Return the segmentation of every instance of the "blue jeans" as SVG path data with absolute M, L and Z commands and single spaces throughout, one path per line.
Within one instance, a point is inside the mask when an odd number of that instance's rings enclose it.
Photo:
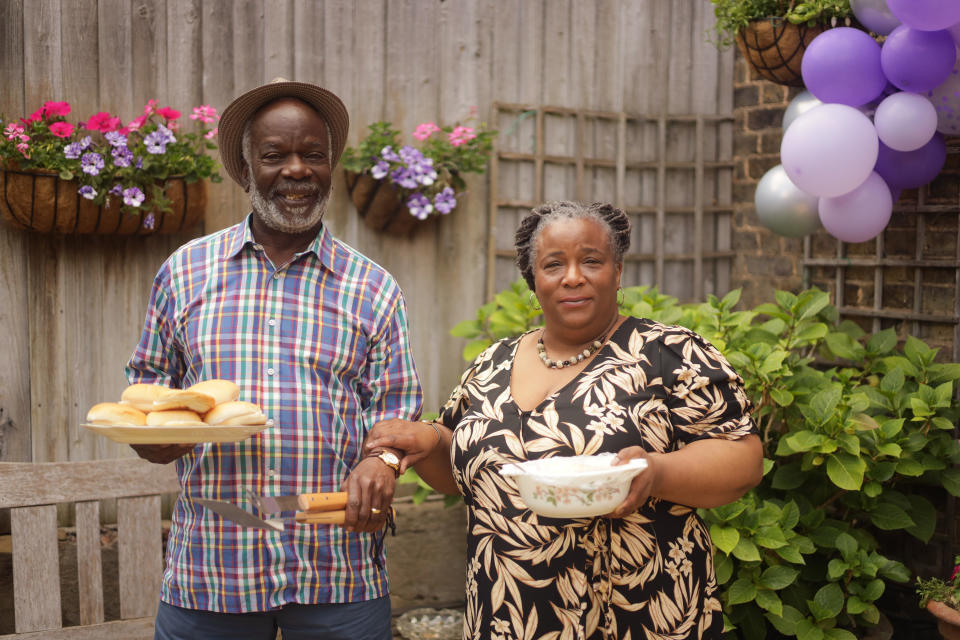
M 392 640 L 390 597 L 383 597 L 377 599 L 352 603 L 303 605 L 293 603 L 273 611 L 233 614 L 187 609 L 160 602 L 156 619 L 154 640 L 275 640 L 278 628 L 282 631 L 283 640 Z

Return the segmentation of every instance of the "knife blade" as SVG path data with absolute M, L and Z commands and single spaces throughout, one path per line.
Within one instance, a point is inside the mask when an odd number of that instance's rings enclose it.
M 255 528 L 264 530 L 283 531 L 284 527 L 282 521 L 274 519 L 266 520 L 258 517 L 231 503 L 207 499 L 194 499 L 195 502 L 216 513 L 225 519 L 247 528 Z

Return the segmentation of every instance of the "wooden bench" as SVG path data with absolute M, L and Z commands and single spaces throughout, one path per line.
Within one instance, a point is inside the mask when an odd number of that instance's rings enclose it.
M 15 634 L 0 636 L 0 640 L 129 640 L 153 638 L 153 623 L 159 598 L 159 586 L 163 568 L 161 517 L 161 495 L 180 491 L 173 465 L 155 465 L 139 459 L 122 459 L 82 462 L 50 463 L 0 463 L 0 509 L 11 508 Z M 62 627 L 57 521 L 57 504 L 74 503 L 76 512 L 77 569 L 80 626 Z M 117 524 L 120 620 L 105 623 L 100 532 L 99 499 L 117 498 Z

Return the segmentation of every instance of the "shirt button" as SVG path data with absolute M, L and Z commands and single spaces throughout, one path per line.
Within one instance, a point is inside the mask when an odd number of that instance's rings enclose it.
M 275 273 L 273 276 L 274 281 L 275 280 L 279 280 L 281 278 L 281 274 L 280 273 Z
M 276 322 L 276 320 L 272 318 L 271 317 L 268 321 L 268 325 L 271 326 L 275 326 Z
M 274 477 L 276 474 L 276 472 L 272 469 L 268 469 L 266 473 L 268 477 Z
M 256 243 L 252 245 L 255 250 L 260 251 L 263 249 L 262 245 Z
M 275 375 L 275 369 L 271 367 L 267 369 L 267 374 L 271 376 Z

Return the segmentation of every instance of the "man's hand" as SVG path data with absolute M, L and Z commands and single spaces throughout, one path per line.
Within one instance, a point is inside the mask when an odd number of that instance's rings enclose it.
M 131 447 L 137 454 L 141 458 L 156 464 L 167 464 L 189 453 L 197 445 L 191 444 L 171 444 L 167 445 L 131 445 Z
M 395 470 L 376 457 L 367 457 L 359 462 L 341 486 L 341 490 L 349 493 L 345 514 L 344 526 L 348 531 L 365 532 L 373 532 L 383 528 L 387 515 L 387 510 L 391 508 L 396 482 Z

